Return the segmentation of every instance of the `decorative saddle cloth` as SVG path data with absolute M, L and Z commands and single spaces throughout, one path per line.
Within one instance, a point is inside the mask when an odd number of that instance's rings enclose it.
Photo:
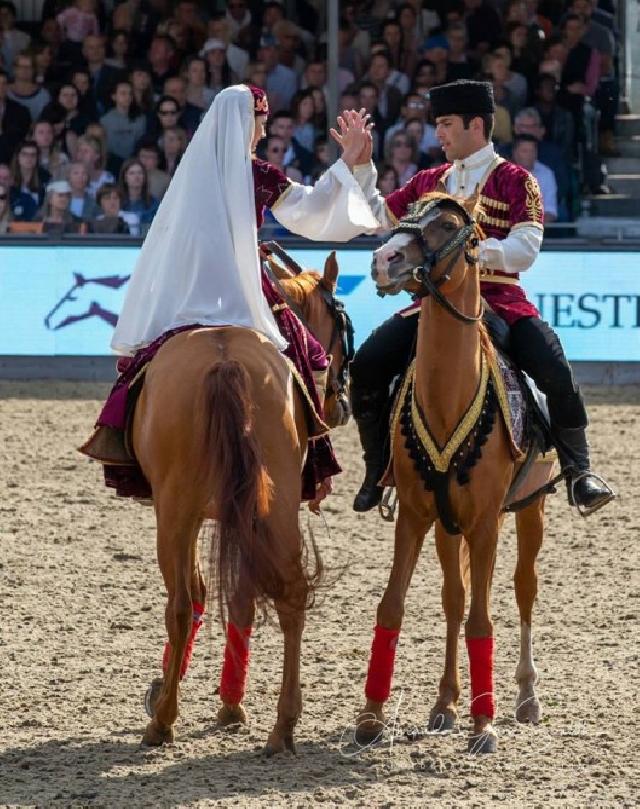
M 528 455 L 548 448 L 547 426 L 544 416 L 535 402 L 523 376 L 506 357 L 492 346 L 482 343 L 480 377 L 473 400 L 444 446 L 439 446 L 429 428 L 428 422 L 415 394 L 415 358 L 406 372 L 394 403 L 390 425 L 391 445 L 399 425 L 408 452 L 428 491 L 433 491 L 440 518 L 446 530 L 453 535 L 459 531 L 452 517 L 448 494 L 449 481 L 454 478 L 460 486 L 468 484 L 472 470 L 482 455 L 482 449 L 495 425 L 496 418 L 500 418 L 506 428 L 513 460 L 519 463 L 530 461 Z M 392 457 L 380 485 L 394 486 Z M 533 424 L 540 425 L 542 438 L 533 443 Z
M 494 426 L 496 416 L 501 417 L 509 435 L 511 452 L 514 460 L 519 461 L 523 459 L 526 448 L 525 429 L 525 405 L 524 394 L 517 375 L 508 361 L 496 352 L 482 350 L 480 377 L 476 392 L 470 405 L 444 446 L 440 447 L 430 431 L 427 421 L 415 395 L 415 359 L 411 362 L 398 392 L 392 412 L 391 425 L 391 437 L 395 434 L 399 423 L 411 456 L 420 466 L 421 472 L 428 477 L 435 472 L 442 475 L 454 469 L 458 484 L 463 485 L 469 481 L 469 472 L 481 456 L 482 448 Z M 386 476 L 384 485 L 390 485 Z

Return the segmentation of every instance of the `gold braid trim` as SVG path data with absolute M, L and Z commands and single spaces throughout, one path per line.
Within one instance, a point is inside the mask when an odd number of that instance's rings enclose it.
M 405 400 L 408 387 L 412 382 L 415 376 L 415 366 L 416 360 L 414 358 L 406 372 L 404 378 L 401 388 L 396 397 L 392 415 L 390 431 L 390 440 L 391 454 L 393 457 L 393 442 L 399 422 L 402 408 Z M 392 465 L 392 457 L 389 465 Z
M 313 437 L 318 437 L 329 432 L 329 427 L 320 416 L 309 394 L 304 381 L 302 377 L 292 361 L 282 353 L 281 356 L 286 362 L 309 410 L 309 412 L 314 422 L 313 433 Z
M 292 181 L 283 191 L 278 198 L 270 207 L 272 211 L 278 207 L 286 198 L 290 194 L 294 187 L 294 183 Z
M 411 411 L 412 421 L 418 437 L 426 451 L 436 470 L 441 473 L 447 473 L 453 457 L 462 444 L 466 440 L 478 421 L 484 404 L 489 376 L 489 366 L 484 351 L 481 351 L 481 362 L 480 379 L 474 399 L 442 450 L 439 449 L 431 437 L 418 409 L 415 391 L 415 385 L 412 391 L 412 400 Z
M 394 227 L 398 225 L 399 220 L 391 210 L 388 204 L 385 200 L 384 204 L 388 219 Z
M 479 222 L 501 228 L 508 229 L 510 228 L 510 224 L 509 220 L 499 218 L 491 216 L 487 214 L 482 211 L 478 218 Z
M 502 202 L 481 194 L 479 199 L 482 204 L 500 211 L 507 211 L 510 209 L 510 205 L 508 203 Z

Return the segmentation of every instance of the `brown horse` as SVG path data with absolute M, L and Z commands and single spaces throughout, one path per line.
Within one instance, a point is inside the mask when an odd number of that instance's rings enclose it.
M 218 526 L 209 565 L 220 603 L 228 612 L 227 643 L 220 694 L 219 722 L 228 724 L 246 719 L 241 703 L 248 664 L 248 639 L 257 602 L 274 604 L 284 636 L 284 668 L 276 722 L 266 745 L 271 753 L 293 748 L 293 732 L 301 711 L 300 650 L 305 611 L 323 569 L 315 546 L 316 568 L 313 574 L 306 569 L 299 517 L 301 498 L 301 472 L 308 444 L 307 409 L 287 363 L 270 341 L 250 329 L 239 327 L 215 327 L 180 333 L 163 345 L 150 364 L 134 417 L 133 442 L 136 456 L 152 487 L 157 523 L 157 555 L 168 596 L 165 617 L 169 640 L 164 680 L 151 702 L 152 719 L 144 734 L 144 742 L 155 746 L 171 740 L 178 711 L 178 686 L 190 655 L 195 605 L 205 605 L 205 582 L 198 559 L 197 540 L 204 518 L 215 518 Z M 281 285 L 326 349 L 333 352 L 332 366 L 339 369 L 343 363 L 341 341 L 335 337 L 334 314 L 325 299 L 333 300 L 338 269 L 334 253 L 325 263 L 324 276 L 310 271 L 291 279 L 283 271 Z M 340 406 L 328 399 L 326 420 L 341 420 Z
M 491 585 L 505 497 L 518 466 L 511 451 L 508 432 L 498 411 L 483 431 L 473 433 L 473 423 L 482 425 L 489 406 L 479 393 L 488 376 L 487 366 L 495 356 L 481 321 L 480 275 L 476 247 L 480 233 L 471 216 L 477 198 L 462 203 L 443 193 L 427 194 L 374 256 L 373 276 L 380 291 L 393 295 L 404 288 L 422 292 L 414 381 L 403 419 L 396 418 L 392 427 L 393 469 L 399 504 L 393 563 L 386 591 L 379 605 L 366 688 L 367 704 L 358 721 L 358 740 L 371 741 L 383 729 L 383 705 L 389 695 L 395 650 L 403 615 L 405 598 L 425 535 L 434 523 L 436 548 L 443 572 L 442 600 L 447 622 L 445 665 L 438 697 L 429 719 L 430 730 L 447 730 L 455 727 L 460 689 L 458 674 L 458 640 L 465 609 L 465 584 L 470 586 L 470 607 L 465 629 L 470 664 L 472 732 L 468 748 L 475 752 L 494 752 L 497 738 L 491 724 L 494 714 L 493 685 L 493 629 L 490 607 Z M 517 514 L 518 558 L 514 581 L 521 622 L 521 655 L 515 677 L 520 685 L 516 713 L 518 720 L 538 722 L 539 706 L 534 687 L 537 678 L 531 647 L 531 612 L 537 589 L 535 561 L 543 539 L 543 501 L 542 497 Z M 432 448 L 430 459 L 409 448 L 409 411 L 424 445 Z M 459 482 L 456 467 L 463 463 L 467 446 L 477 457 L 466 483 Z M 456 436 L 470 435 L 469 443 L 456 455 Z M 448 533 L 439 518 L 448 517 Z

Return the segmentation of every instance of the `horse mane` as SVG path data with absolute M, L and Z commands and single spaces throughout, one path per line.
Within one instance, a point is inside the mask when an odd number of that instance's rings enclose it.
M 312 270 L 308 270 L 300 274 L 280 281 L 280 284 L 287 295 L 296 305 L 302 307 L 308 299 L 310 294 L 318 287 L 322 280 L 322 276 L 317 272 Z

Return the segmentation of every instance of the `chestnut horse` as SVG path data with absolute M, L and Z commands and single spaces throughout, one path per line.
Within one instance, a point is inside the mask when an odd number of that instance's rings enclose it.
M 179 681 L 185 670 L 207 593 L 198 558 L 198 535 L 205 517 L 218 521 L 209 567 L 220 604 L 228 612 L 227 641 L 221 691 L 220 724 L 245 721 L 242 701 L 248 662 L 248 639 L 257 603 L 275 605 L 284 639 L 284 667 L 276 721 L 266 744 L 271 753 L 294 748 L 293 731 L 301 712 L 300 653 L 304 614 L 323 568 L 315 545 L 315 573 L 307 571 L 299 518 L 301 499 L 301 474 L 307 446 L 307 409 L 287 363 L 270 341 L 251 329 L 239 327 L 205 327 L 177 334 L 161 347 L 149 366 L 134 417 L 133 438 L 134 452 L 152 488 L 157 524 L 157 555 L 168 596 L 165 614 L 169 643 L 166 648 L 165 675 L 150 703 L 152 717 L 142 741 L 155 746 L 173 739 L 173 726 L 177 718 Z M 337 338 L 331 306 L 339 269 L 333 253 L 325 264 L 324 275 L 308 271 L 292 279 L 283 271 L 281 285 L 326 350 L 331 351 L 334 370 L 343 364 L 341 341 Z M 341 420 L 334 390 L 325 410 L 327 422 Z
M 470 586 L 470 607 L 465 629 L 470 664 L 472 733 L 468 748 L 474 752 L 494 752 L 497 738 L 491 724 L 494 716 L 493 681 L 493 629 L 490 607 L 491 586 L 505 497 L 518 466 L 512 455 L 506 426 L 498 413 L 486 431 L 486 441 L 465 485 L 458 483 L 451 458 L 441 472 L 445 476 L 450 515 L 448 534 L 440 521 L 443 495 L 428 491 L 407 446 L 406 429 L 397 418 L 392 426 L 393 470 L 399 505 L 393 563 L 387 587 L 379 605 L 366 686 L 367 704 L 358 721 L 357 740 L 372 741 L 383 729 L 383 704 L 388 698 L 406 594 L 426 533 L 435 522 L 435 544 L 443 572 L 442 600 L 447 622 L 445 665 L 437 700 L 428 720 L 431 731 L 448 730 L 455 726 L 460 688 L 458 673 L 458 640 L 465 609 L 465 585 Z M 481 319 L 480 275 L 476 249 L 480 232 L 472 218 L 476 196 L 462 203 L 439 191 L 422 198 L 410 215 L 402 220 L 388 241 L 375 252 L 372 274 L 381 294 L 395 294 L 405 287 L 423 294 L 418 330 L 412 412 L 419 412 L 437 451 L 452 445 L 458 426 L 466 422 L 471 402 L 478 404 L 476 415 L 481 419 L 485 406 L 478 397 L 483 367 L 495 356 Z M 519 686 L 517 720 L 537 722 L 540 708 L 534 689 L 537 675 L 532 656 L 531 615 L 537 588 L 535 561 L 542 542 L 544 498 L 540 498 L 517 514 L 518 558 L 514 581 L 521 622 L 521 653 L 516 675 Z

